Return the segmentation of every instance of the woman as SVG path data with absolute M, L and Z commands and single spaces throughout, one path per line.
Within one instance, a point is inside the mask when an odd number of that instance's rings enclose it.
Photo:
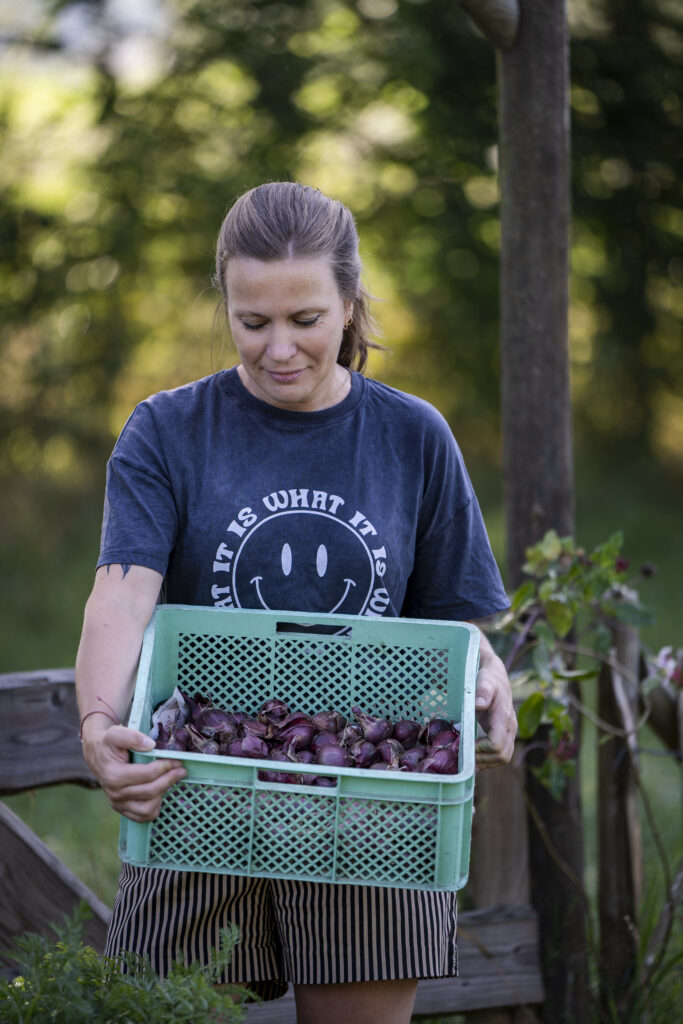
M 181 763 L 165 760 L 146 765 L 129 764 L 128 749 L 150 750 L 152 740 L 121 725 L 129 705 L 143 631 L 163 590 L 167 602 L 476 621 L 507 606 L 507 600 L 461 455 L 444 420 L 429 404 L 361 376 L 368 352 L 368 308 L 362 285 L 357 233 L 349 210 L 316 190 L 291 183 L 270 183 L 244 194 L 227 214 L 217 242 L 216 271 L 240 365 L 141 403 L 129 418 L 109 462 L 101 551 L 77 660 L 77 686 L 85 757 L 117 811 L 139 822 L 155 818 L 164 792 L 186 774 Z M 204 957 L 225 921 L 234 919 L 242 933 L 226 981 L 241 982 L 267 999 L 283 994 L 288 979 L 294 983 L 299 1023 L 410 1021 L 418 978 L 456 974 L 456 894 L 274 881 L 137 869 L 124 864 L 107 951 L 126 948 L 148 953 L 162 975 L 174 956 Z M 511 758 L 516 725 L 506 672 L 483 636 L 476 700 L 489 732 L 476 751 L 479 768 L 491 766 Z

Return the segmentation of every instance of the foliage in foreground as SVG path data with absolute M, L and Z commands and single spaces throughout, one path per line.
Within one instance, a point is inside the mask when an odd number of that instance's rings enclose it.
M 53 925 L 56 941 L 38 934 L 28 934 L 19 939 L 11 954 L 22 970 L 21 975 L 0 986 L 0 1024 L 152 1024 L 232 1024 L 246 1019 L 242 1005 L 231 1002 L 230 995 L 246 998 L 243 990 L 229 987 L 219 991 L 215 987 L 230 959 L 238 934 L 235 928 L 222 929 L 219 950 L 213 950 L 210 965 L 173 963 L 169 976 L 162 980 L 154 973 L 147 958 L 128 953 L 113 957 L 104 957 L 83 943 L 83 924 L 90 911 L 82 903 L 73 916 L 61 926 Z
M 537 543 L 527 549 L 523 571 L 527 578 L 512 596 L 510 610 L 497 622 L 492 638 L 505 662 L 515 689 L 524 696 L 518 710 L 519 738 L 530 741 L 527 750 L 544 747 L 542 763 L 528 768 L 558 801 L 576 769 L 579 733 L 574 730 L 578 714 L 589 715 L 606 738 L 620 737 L 657 853 L 665 888 L 664 902 L 654 889 L 634 920 L 626 917 L 620 925 L 629 935 L 630 967 L 617 985 L 603 963 L 605 935 L 598 944 L 597 918 L 580 878 L 574 880 L 588 915 L 590 952 L 596 970 L 595 1019 L 603 1024 L 655 1024 L 677 1020 L 683 986 L 683 862 L 674 871 L 644 781 L 637 755 L 637 736 L 651 711 L 649 697 L 657 689 L 675 718 L 683 694 L 683 648 L 667 645 L 654 654 L 641 645 L 638 668 L 620 663 L 616 634 L 651 623 L 653 617 L 641 603 L 635 583 L 654 574 L 655 566 L 645 565 L 629 576 L 629 563 L 622 555 L 623 534 L 617 532 L 590 552 L 576 545 L 573 539 L 550 531 Z M 583 702 L 582 685 L 591 681 L 616 690 L 618 676 L 624 700 L 615 700 L 621 715 L 620 725 L 602 720 Z M 630 704 L 644 712 L 631 713 Z
M 620 555 L 624 537 L 619 531 L 589 553 L 576 545 L 571 537 L 561 537 L 551 530 L 537 544 L 527 549 L 527 561 L 522 569 L 529 578 L 513 594 L 510 611 L 500 620 L 497 628 L 506 640 L 507 652 L 503 656 L 517 692 L 527 693 L 518 711 L 520 739 L 532 739 L 542 724 L 549 725 L 547 758 L 535 774 L 558 800 L 567 777 L 573 774 L 577 750 L 570 709 L 578 703 L 571 690 L 581 683 L 597 679 L 604 664 L 611 665 L 614 628 L 647 626 L 653 621 L 628 576 L 629 562 Z M 673 649 L 665 648 L 655 656 L 643 651 L 649 674 L 644 689 L 660 681 L 662 656 Z M 653 575 L 654 567 L 645 565 L 638 574 L 642 577 Z M 637 680 L 629 680 L 629 686 L 639 685 Z

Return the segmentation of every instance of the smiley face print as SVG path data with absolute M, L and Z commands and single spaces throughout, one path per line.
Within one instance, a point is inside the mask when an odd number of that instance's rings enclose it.
M 366 542 L 349 524 L 325 512 L 295 509 L 267 517 L 254 526 L 236 553 L 233 568 L 233 596 L 236 607 L 288 610 L 304 610 L 325 613 L 358 614 L 364 609 L 372 593 L 374 578 L 374 566 L 372 554 Z

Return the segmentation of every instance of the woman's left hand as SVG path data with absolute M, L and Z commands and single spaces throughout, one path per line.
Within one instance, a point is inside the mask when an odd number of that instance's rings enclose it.
M 477 680 L 475 704 L 478 722 L 487 734 L 476 742 L 476 764 L 478 769 L 492 768 L 510 762 L 513 754 L 515 737 L 517 732 L 517 721 L 514 709 L 509 678 L 503 662 L 495 653 L 483 631 L 480 640 L 480 666 Z

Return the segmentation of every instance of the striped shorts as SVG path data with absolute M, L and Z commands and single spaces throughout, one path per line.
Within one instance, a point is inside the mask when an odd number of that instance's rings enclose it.
M 125 950 L 147 955 L 159 976 L 166 976 L 174 959 L 207 962 L 210 949 L 219 945 L 219 930 L 231 922 L 239 927 L 240 938 L 221 982 L 242 982 L 264 1000 L 279 998 L 289 984 L 313 984 L 457 976 L 457 918 L 456 893 L 317 883 L 139 868 L 123 863 L 105 950 L 109 956 Z

